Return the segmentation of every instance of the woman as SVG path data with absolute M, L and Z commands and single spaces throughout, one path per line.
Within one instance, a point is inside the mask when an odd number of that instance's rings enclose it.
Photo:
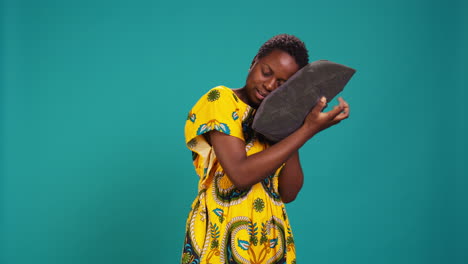
M 272 38 L 263 44 L 253 61 L 244 87 L 233 90 L 223 86 L 214 87 L 198 101 L 189 113 L 185 128 L 187 147 L 192 150 L 195 169 L 200 178 L 197 197 L 194 202 L 187 221 L 182 263 L 296 263 L 294 242 L 284 205 L 295 199 L 303 184 L 303 174 L 300 163 L 298 149 L 316 134 L 322 130 L 338 123 L 349 116 L 349 105 L 340 97 L 339 105 L 329 112 L 321 112 L 327 103 L 323 97 L 307 116 L 303 125 L 293 134 L 273 145 L 252 130 L 251 125 L 255 111 L 265 97 L 308 63 L 308 53 L 303 42 L 291 35 L 282 34 Z

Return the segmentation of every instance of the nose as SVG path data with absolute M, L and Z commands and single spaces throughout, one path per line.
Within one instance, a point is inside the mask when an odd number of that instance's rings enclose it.
M 270 92 L 274 90 L 275 88 L 276 90 L 276 82 L 275 77 L 274 79 L 273 77 L 268 80 L 267 80 L 265 84 L 265 88 Z

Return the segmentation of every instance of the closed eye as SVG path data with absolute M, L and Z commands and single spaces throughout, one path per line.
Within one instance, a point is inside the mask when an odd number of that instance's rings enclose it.
M 266 64 L 262 64 L 261 71 L 262 71 L 262 75 L 265 77 L 269 77 L 273 75 L 273 72 L 270 67 Z
M 262 74 L 266 77 L 270 77 L 272 74 L 272 72 L 270 72 L 262 71 Z

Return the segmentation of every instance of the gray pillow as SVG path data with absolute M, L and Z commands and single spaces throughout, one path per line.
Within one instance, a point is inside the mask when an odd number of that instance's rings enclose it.
M 298 129 L 303 123 L 305 118 L 321 97 L 325 95 L 328 103 L 341 91 L 356 71 L 346 66 L 326 60 L 320 60 L 308 64 L 298 71 L 283 84 L 265 98 L 257 110 L 252 126 L 254 130 L 265 136 L 268 140 L 276 142 L 283 139 Z

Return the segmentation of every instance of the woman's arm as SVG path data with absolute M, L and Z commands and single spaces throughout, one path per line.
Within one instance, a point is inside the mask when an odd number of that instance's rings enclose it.
M 279 190 L 281 198 L 284 203 L 288 203 L 294 200 L 301 189 L 303 185 L 303 173 L 302 168 L 300 162 L 299 153 L 297 150 L 286 162 L 280 174 L 278 182 L 279 184 Z
M 217 131 L 210 131 L 208 134 L 209 141 L 213 147 L 217 158 L 227 175 L 235 186 L 239 189 L 246 189 L 259 182 L 271 174 L 285 162 L 292 158 L 292 165 L 296 159 L 293 156 L 301 146 L 317 133 L 324 129 L 336 124 L 348 117 L 349 107 L 345 101 L 340 98 L 340 104 L 332 110 L 328 112 L 321 112 L 327 101 L 323 98 L 312 110 L 307 116 L 303 125 L 291 135 L 270 147 L 258 153 L 248 156 L 246 154 L 244 141 Z

